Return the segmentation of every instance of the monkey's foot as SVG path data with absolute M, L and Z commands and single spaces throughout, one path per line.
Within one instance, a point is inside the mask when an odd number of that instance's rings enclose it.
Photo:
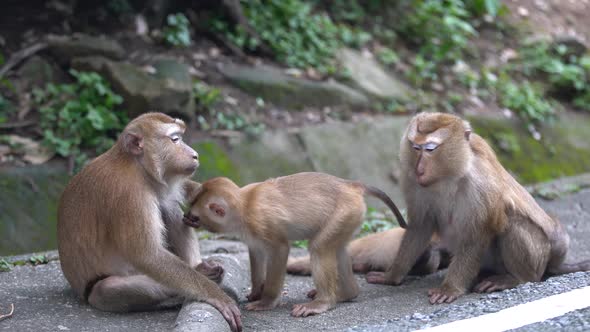
M 264 284 L 260 285 L 262 286 L 255 288 L 254 286 L 252 289 L 249 295 L 247 295 L 247 300 L 250 302 L 256 301 L 261 299 L 263 290 L 264 288 Z
M 444 287 L 431 289 L 427 292 L 430 298 L 430 304 L 435 304 L 450 303 L 454 301 L 460 296 L 464 294 L 462 291 L 448 287 L 442 286 Z
M 223 278 L 224 270 L 222 266 L 212 260 L 203 260 L 200 264 L 195 267 L 195 270 L 206 276 L 209 279 L 217 283 L 221 282 Z
M 270 310 L 276 307 L 277 305 L 277 301 L 273 300 L 272 301 L 268 300 L 258 300 L 253 302 L 246 304 L 245 308 L 246 310 L 255 311 L 259 311 Z
M 370 267 L 369 264 L 365 263 L 353 263 L 352 266 L 353 271 L 356 273 L 366 273 L 370 271 Z
M 385 272 L 372 271 L 366 274 L 366 281 L 369 283 L 378 284 L 395 285 L 399 285 L 401 282 L 401 280 L 391 280 L 387 278 Z
M 496 275 L 488 277 L 484 279 L 474 287 L 474 291 L 478 293 L 485 293 L 483 292 L 489 293 L 503 290 L 512 288 L 516 286 L 519 282 L 515 278 L 510 275 L 504 274 L 506 275 Z
M 309 303 L 299 304 L 295 304 L 292 309 L 291 315 L 295 317 L 305 317 L 325 312 L 330 309 L 336 305 L 323 301 L 319 301 L 315 300 Z

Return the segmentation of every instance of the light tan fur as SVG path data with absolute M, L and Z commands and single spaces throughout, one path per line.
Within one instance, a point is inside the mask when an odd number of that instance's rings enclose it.
M 295 174 L 248 185 L 240 188 L 227 178 L 215 178 L 205 182 L 192 205 L 188 218 L 195 220 L 211 231 L 237 234 L 249 246 L 252 288 L 248 298 L 251 302 L 245 308 L 249 310 L 266 310 L 274 308 L 278 303 L 283 285 L 286 265 L 290 246 L 288 241 L 310 239 L 311 269 L 317 292 L 313 301 L 293 306 L 292 315 L 297 317 L 317 314 L 333 308 L 337 302 L 350 300 L 358 296 L 359 288 L 352 272 L 350 259 L 345 250 L 346 246 L 361 223 L 366 209 L 363 194 L 376 195 L 386 201 L 382 192 L 358 182 L 349 181 L 326 174 L 309 172 Z M 405 221 L 401 219 L 400 224 L 405 225 Z
M 201 261 L 197 238 L 191 228 L 182 223 L 182 211 L 179 204 L 197 192 L 200 185 L 188 179 L 198 167 L 198 154 L 181 140 L 186 124 L 161 113 L 147 113 L 136 118 L 128 124 L 113 147 L 92 161 L 73 177 L 62 194 L 58 209 L 58 246 L 63 273 L 78 295 L 99 310 L 121 312 L 153 309 L 178 305 L 186 298 L 210 303 L 222 313 L 234 331 L 241 330 L 240 314 L 235 302 L 206 276 L 220 281 L 223 268 Z
M 347 252 L 351 258 L 353 271 L 357 273 L 366 273 L 370 271 L 385 271 L 391 264 L 392 258 L 397 256 L 405 230 L 401 228 L 394 228 L 388 230 L 376 233 L 370 234 L 352 241 L 347 248 Z M 441 252 L 437 245 L 437 236 L 433 237 L 431 245 L 427 248 L 414 265 L 409 274 L 421 275 L 433 273 L 439 269 L 447 266 L 445 252 Z M 290 257 L 287 264 L 287 272 L 296 275 L 311 275 L 311 269 L 309 255 L 297 257 Z
M 374 283 L 399 284 L 427 245 L 434 232 L 441 238 L 441 245 L 450 251 L 452 258 L 447 275 L 440 288 L 429 290 L 430 303 L 451 302 L 472 288 L 481 270 L 492 274 L 479 282 L 473 289 L 478 292 L 488 292 L 510 288 L 524 282 L 539 281 L 544 275 L 590 269 L 589 261 L 570 265 L 563 263 L 568 248 L 569 238 L 560 223 L 548 216 L 532 197 L 501 165 L 490 146 L 479 136 L 472 133 L 469 124 L 457 116 L 439 113 L 420 113 L 412 119 L 401 141 L 400 154 L 402 168 L 401 184 L 407 207 L 409 224 L 401 245 L 404 249 L 395 258 L 386 272 L 372 272 L 367 275 L 367 281 Z

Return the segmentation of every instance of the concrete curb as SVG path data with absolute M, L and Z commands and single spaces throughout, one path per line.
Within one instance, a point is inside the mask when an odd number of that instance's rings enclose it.
M 221 314 L 213 307 L 207 303 L 186 301 L 183 305 L 177 317 L 174 327 L 174 332 L 197 331 L 206 331 L 210 332 L 225 331 L 230 331 L 229 326 Z M 238 257 L 226 254 L 218 254 L 206 257 L 215 261 L 223 266 L 225 270 L 224 277 L 221 286 L 224 291 L 238 302 L 245 299 L 246 293 L 250 285 L 249 270 L 245 260 L 238 259 Z

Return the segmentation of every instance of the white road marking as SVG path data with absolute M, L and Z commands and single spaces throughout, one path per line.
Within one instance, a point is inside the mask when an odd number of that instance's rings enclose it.
M 551 296 L 505 309 L 495 313 L 487 314 L 467 319 L 453 322 L 421 330 L 420 331 L 436 332 L 449 331 L 455 332 L 460 331 L 495 332 L 500 332 L 517 328 L 549 319 L 561 316 L 572 311 L 585 308 L 590 306 L 590 286 L 564 293 Z

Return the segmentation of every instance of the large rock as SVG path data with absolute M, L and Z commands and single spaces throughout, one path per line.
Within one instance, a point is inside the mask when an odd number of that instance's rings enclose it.
M 313 106 L 317 107 L 332 106 L 364 107 L 369 104 L 368 98 L 362 93 L 332 80 L 318 82 L 289 76 L 279 69 L 267 66 L 246 66 L 231 64 L 225 64 L 219 68 L 222 74 L 230 80 L 237 86 L 251 95 L 290 109 L 300 109 L 306 106 Z
M 133 64 L 111 61 L 103 57 L 94 57 L 73 58 L 72 63 L 73 68 L 80 70 L 97 72 L 105 77 L 111 84 L 115 92 L 119 94 L 124 98 L 126 107 L 131 117 L 150 111 L 158 111 L 181 117 L 185 119 L 192 119 L 194 115 L 194 103 L 191 86 L 185 81 L 179 81 L 168 75 L 166 71 L 162 71 L 159 77 L 148 73 Z
M 17 71 L 19 91 L 30 91 L 31 88 L 36 87 L 44 87 L 47 83 L 54 82 L 52 83 L 64 81 L 67 75 L 63 72 L 53 64 L 40 56 L 35 55 L 23 63 Z
M 339 51 L 337 56 L 342 66 L 350 73 L 350 77 L 353 85 L 361 89 L 367 94 L 373 97 L 381 99 L 394 99 L 400 101 L 407 101 L 410 94 L 408 86 L 400 79 L 384 70 L 375 59 L 366 58 L 360 53 L 351 49 L 344 48 Z
M 52 35 L 48 36 L 47 41 L 50 51 L 56 56 L 58 61 L 66 63 L 73 58 L 77 57 L 94 56 L 102 56 L 117 60 L 123 59 L 126 53 L 123 47 L 115 40 L 103 36 L 99 37 L 77 33 L 71 36 L 64 36 Z

